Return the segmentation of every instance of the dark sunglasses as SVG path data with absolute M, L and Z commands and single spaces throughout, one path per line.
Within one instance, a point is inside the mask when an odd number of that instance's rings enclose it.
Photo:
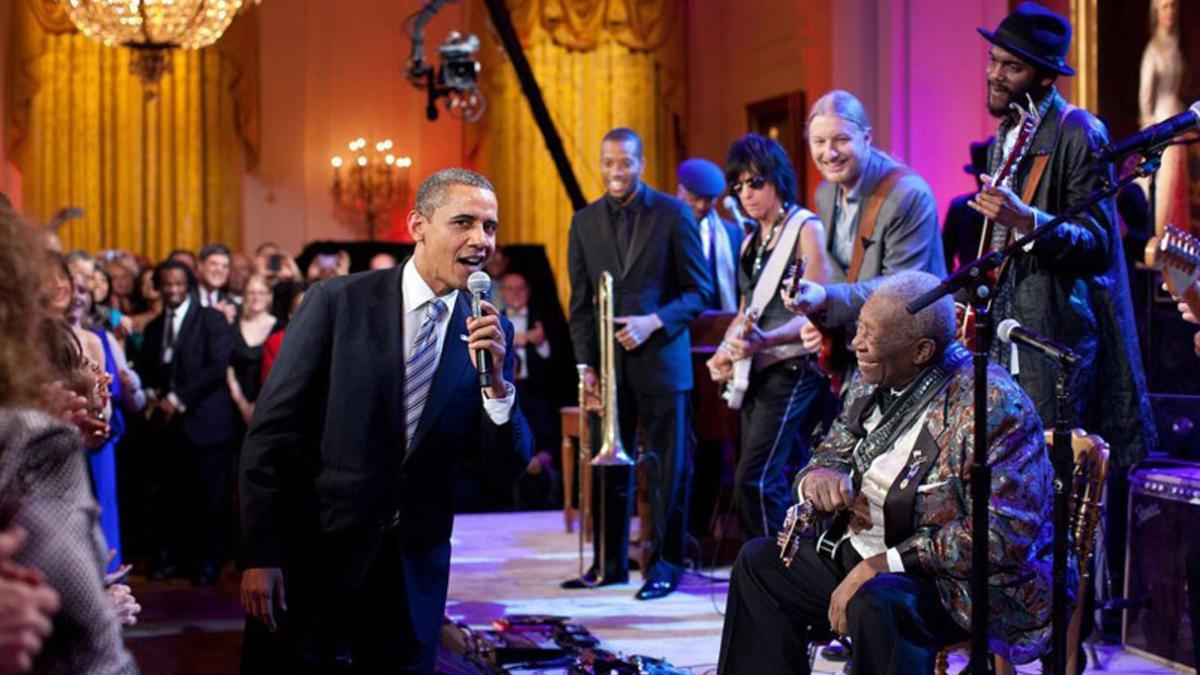
M 740 193 L 743 186 L 749 187 L 754 190 L 759 190 L 763 188 L 767 182 L 767 179 L 763 176 L 759 175 L 751 178 L 746 181 L 738 181 L 731 186 L 731 190 L 732 194 L 736 194 Z

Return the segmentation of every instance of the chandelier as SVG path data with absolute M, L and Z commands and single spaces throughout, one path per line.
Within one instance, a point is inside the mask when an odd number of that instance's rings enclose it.
M 340 156 L 331 157 L 333 172 L 332 195 L 336 212 L 343 216 L 360 217 L 366 222 L 368 236 L 372 241 L 376 236 L 376 226 L 380 219 L 406 204 L 410 193 L 409 172 L 413 160 L 407 156 L 398 156 L 393 153 L 394 145 L 390 138 L 374 143 L 374 153 L 367 153 L 368 143 L 364 137 L 359 137 L 347 145 L 351 154 L 349 163 Z
M 261 0 L 64 0 L 63 4 L 74 25 L 86 36 L 109 46 L 130 47 L 133 51 L 130 63 L 130 72 L 138 76 L 151 93 L 164 74 L 171 71 L 171 49 L 200 49 L 215 43 L 221 36 L 244 5 L 255 4 Z

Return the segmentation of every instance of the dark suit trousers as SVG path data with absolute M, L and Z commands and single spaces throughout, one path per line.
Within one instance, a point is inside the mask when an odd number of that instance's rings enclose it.
M 618 386 L 618 402 L 621 438 L 627 453 L 637 461 L 638 470 L 644 472 L 649 492 L 651 530 L 649 534 L 654 547 L 651 568 L 661 564 L 666 566 L 659 572 L 677 576 L 681 574 L 686 552 L 687 517 L 692 467 L 691 459 L 690 392 L 653 396 L 640 395 L 627 386 Z M 633 510 L 635 473 L 626 469 L 606 467 L 599 471 L 593 470 L 593 495 L 600 495 L 602 481 L 604 486 L 607 573 L 628 570 L 629 525 Z M 644 435 L 644 456 L 638 456 L 638 420 Z M 600 505 L 598 501 L 593 508 L 593 527 L 599 533 Z M 598 448 L 602 438 L 601 430 L 592 424 L 594 446 Z M 600 536 L 596 536 L 596 559 L 598 562 Z
M 401 534 L 396 528 L 375 535 L 368 527 L 353 528 L 347 533 L 320 537 L 319 551 L 311 551 L 303 560 L 284 569 L 289 611 L 280 621 L 280 632 L 271 634 L 253 619 L 248 620 L 241 675 L 416 675 L 434 672 L 437 640 L 423 641 L 413 627 L 404 580 Z M 354 566 L 363 569 L 366 575 L 349 590 L 338 583 L 346 573 L 347 556 L 355 556 Z M 364 550 L 361 544 L 369 538 L 375 542 Z
M 161 433 L 165 443 L 155 444 L 151 458 L 150 483 L 147 487 L 150 499 L 149 527 L 153 554 L 160 562 L 171 561 L 197 567 L 204 564 L 219 566 L 226 558 L 232 523 L 230 495 L 234 455 L 229 443 L 212 446 L 194 446 L 176 424 Z
M 740 525 L 745 539 L 774 535 L 782 525 L 787 507 L 793 502 L 785 469 L 793 453 L 802 446 L 801 429 L 811 405 L 827 387 L 826 381 L 805 360 L 793 359 L 753 373 L 741 410 L 741 436 L 740 453 L 734 477 Z
M 762 675 L 810 673 L 808 650 L 810 634 L 826 634 L 829 629 L 827 616 L 832 593 L 861 558 L 848 543 L 839 548 L 836 561 L 818 555 L 811 543 L 802 545 L 790 568 L 783 566 L 775 540 L 764 538 L 749 541 L 741 551 L 732 571 L 718 666 L 719 674 L 740 675 L 748 672 Z M 851 674 L 932 673 L 938 649 L 967 638 L 940 603 L 935 585 L 926 579 L 908 574 L 880 574 L 864 584 L 850 601 L 846 612 L 854 651 Z

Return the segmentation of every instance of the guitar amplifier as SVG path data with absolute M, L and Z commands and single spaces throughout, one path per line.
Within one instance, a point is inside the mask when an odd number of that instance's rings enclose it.
M 1185 559 L 1190 548 L 1200 541 L 1200 463 L 1168 461 L 1146 462 L 1130 476 L 1129 523 L 1126 558 L 1125 597 L 1130 604 L 1124 615 L 1123 638 L 1126 649 L 1149 659 L 1195 673 L 1196 663 L 1186 589 Z

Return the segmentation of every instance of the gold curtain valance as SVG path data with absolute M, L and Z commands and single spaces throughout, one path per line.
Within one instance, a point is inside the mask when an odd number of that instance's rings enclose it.
M 604 38 L 611 38 L 622 46 L 638 51 L 653 51 L 662 47 L 669 37 L 671 26 L 676 25 L 680 3 L 661 0 L 510 0 L 509 5 L 515 26 L 523 42 L 532 45 L 543 33 L 556 44 L 571 50 L 588 51 L 595 49 Z

